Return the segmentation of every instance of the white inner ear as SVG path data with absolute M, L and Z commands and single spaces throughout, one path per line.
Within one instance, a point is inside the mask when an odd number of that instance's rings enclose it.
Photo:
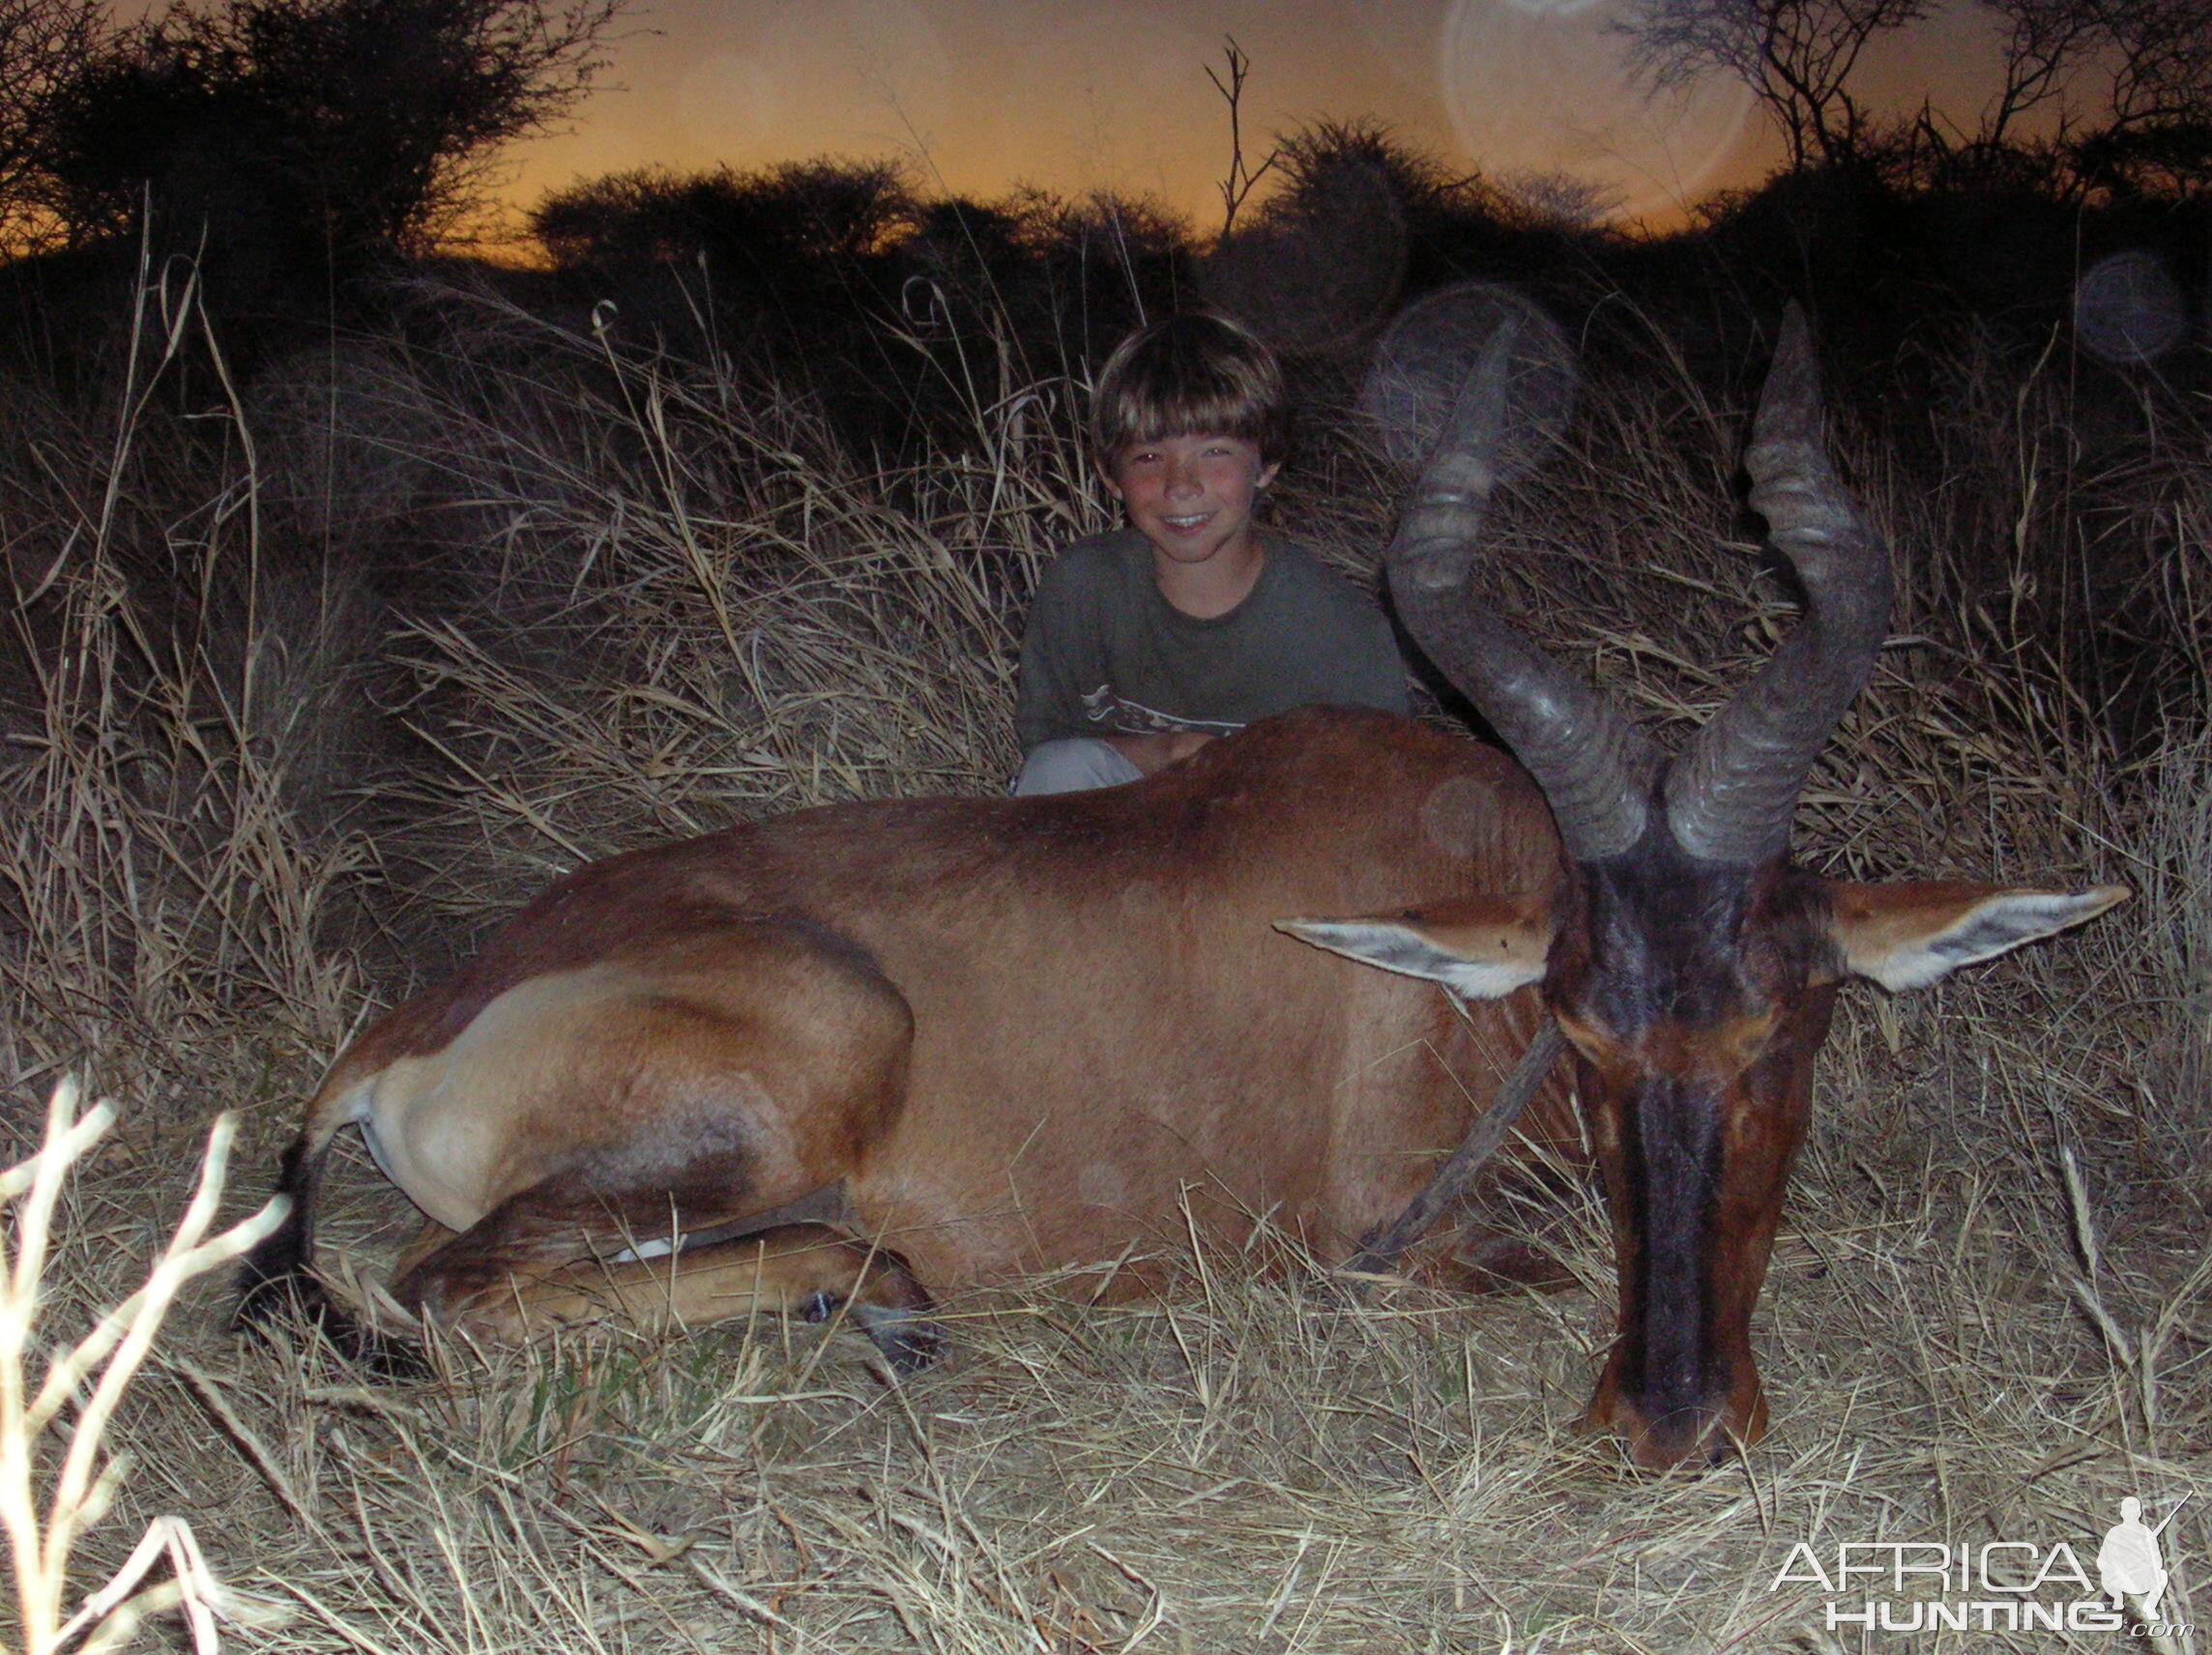
M 1314 945 L 1385 971 L 1437 982 L 1464 1000 L 1497 1000 L 1542 978 L 1545 969 L 1544 948 L 1515 947 L 1501 927 L 1494 944 L 1465 953 L 1446 948 L 1409 922 L 1363 918 L 1341 920 L 1284 920 L 1275 928 Z
M 1919 936 L 1899 936 L 1891 926 L 1870 926 L 1844 937 L 1847 965 L 1852 973 L 1870 978 L 1894 993 L 1928 986 L 1958 968 L 1994 958 L 2023 944 L 2063 931 L 2108 910 L 2128 894 L 2120 887 L 2100 887 L 2081 893 L 2012 891 L 1993 894 L 1938 930 Z

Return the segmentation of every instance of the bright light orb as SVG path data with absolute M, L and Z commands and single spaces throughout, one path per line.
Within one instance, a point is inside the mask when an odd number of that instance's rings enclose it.
M 1631 78 L 1626 42 L 1614 27 L 1631 13 L 1632 0 L 1455 0 L 1442 27 L 1439 54 L 1442 98 L 1461 146 L 1491 179 L 1511 188 L 1517 178 L 1566 177 L 1623 218 L 1656 217 L 1679 212 L 1713 178 L 1742 134 L 1755 103 L 1750 88 L 1730 75 L 1707 75 L 1684 90 L 1650 96 Z

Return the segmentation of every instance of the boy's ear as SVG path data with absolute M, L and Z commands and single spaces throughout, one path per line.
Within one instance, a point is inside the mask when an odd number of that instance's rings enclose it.
M 1114 475 L 1111 455 L 1098 455 L 1095 463 L 1100 479 L 1107 490 L 1117 502 L 1124 502 L 1124 491 Z
M 1281 460 L 1264 464 L 1254 480 L 1255 491 L 1263 490 L 1269 486 L 1281 470 Z
M 1497 1000 L 1543 977 L 1554 928 L 1548 900 L 1519 897 L 1478 897 L 1439 902 L 1396 915 L 1340 919 L 1288 919 L 1275 922 L 1275 928 L 1309 944 L 1386 971 L 1436 981 L 1463 1000 Z

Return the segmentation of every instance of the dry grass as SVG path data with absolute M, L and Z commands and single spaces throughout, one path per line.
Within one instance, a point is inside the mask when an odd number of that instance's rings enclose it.
M 42 1338 L 46 1285 L 57 1231 L 72 1230 L 61 1211 L 73 1173 L 113 1123 L 115 1110 L 104 1101 L 78 1115 L 79 1088 L 72 1077 L 55 1088 L 38 1152 L 0 1176 L 0 1195 L 12 1220 L 0 1284 L 0 1529 L 5 1531 L 23 1655 L 53 1655 L 70 1648 L 91 1655 L 125 1647 L 148 1615 L 176 1609 L 203 1653 L 218 1647 L 217 1617 L 248 1621 L 251 1608 L 211 1578 L 189 1520 L 174 1513 L 154 1518 L 120 1569 L 71 1611 L 70 1560 L 77 1539 L 106 1517 L 130 1463 L 106 1450 L 107 1430 L 183 1286 L 231 1263 L 274 1231 L 285 1212 L 281 1199 L 212 1239 L 207 1234 L 218 1208 L 236 1118 L 218 1116 L 192 1199 L 143 1285 L 75 1340 Z M 165 1561 L 167 1578 L 147 1579 Z
M 2081 935 L 1910 1000 L 1853 994 L 1823 1060 L 1819 1105 L 1759 1325 L 1777 1425 L 1764 1447 L 1709 1476 L 1643 1483 L 1572 1427 L 1609 1331 L 1609 1304 L 1587 1291 L 1472 1304 L 1409 1292 L 1354 1308 L 1323 1297 L 1294 1256 L 1193 1260 L 1191 1294 L 1151 1308 L 1087 1313 L 1036 1283 L 953 1305 L 949 1358 L 901 1387 L 852 1334 L 762 1323 L 654 1346 L 612 1331 L 490 1361 L 448 1350 L 436 1380 L 369 1384 L 317 1353 L 233 1346 L 205 1293 L 109 1426 L 136 1467 L 79 1549 L 81 1584 L 106 1578 L 154 1516 L 189 1511 L 216 1576 L 288 1614 L 224 1635 L 244 1650 L 447 1651 L 1658 1651 L 1857 1648 L 1821 1629 L 1818 1588 L 1769 1585 L 1797 1541 L 2096 1542 L 2122 1496 L 2198 1495 L 2169 1532 L 2175 1618 L 2205 1613 L 2212 1492 L 2205 973 L 2212 966 L 2212 746 L 2195 725 L 2130 769 L 2051 654 L 2052 635 L 1949 544 L 1957 503 L 1890 483 L 1874 456 L 1859 468 L 1901 553 L 1900 645 L 1821 766 L 1800 833 L 1807 858 L 1843 874 L 2130 880 L 2141 900 Z M 123 1295 L 186 1198 L 180 1147 L 225 1102 L 266 1151 L 354 1019 L 462 946 L 470 930 L 579 857 L 817 799 L 994 787 L 1008 769 L 1009 646 L 1037 557 L 1100 513 L 1071 442 L 1064 388 L 975 378 L 975 443 L 911 476 L 859 466 L 802 406 L 762 388 L 626 359 L 478 302 L 444 295 L 439 350 L 370 340 L 262 387 L 218 441 L 146 403 L 17 462 L 5 506 L 25 671 L 8 684 L 10 819 L 0 856 L 0 1051 L 18 1136 L 45 1075 L 87 1063 L 125 1105 L 111 1156 L 81 1173 L 46 1313 L 61 1325 Z M 1735 420 L 1664 376 L 1594 390 L 1569 451 L 1515 498 L 1486 583 L 1663 730 L 1709 710 L 1788 624 L 1728 511 Z M 1994 420 L 1975 474 L 2025 576 L 2070 555 L 2068 501 L 2110 479 L 2048 477 L 2035 433 Z M 2162 432 L 2143 510 L 2175 595 L 2206 586 L 2212 478 L 2201 436 Z M 1366 460 L 1324 439 L 1285 509 L 1353 566 L 1379 540 L 1388 504 Z M 372 1257 L 400 1238 L 405 1207 L 358 1163 L 326 1236 Z M 2108 1648 L 2110 1633 L 1877 1635 L 1867 1648 Z M 1590 1201 L 1541 1221 L 1586 1283 L 1610 1278 L 1601 1217 Z M 2197 637 L 2204 615 L 2174 597 L 2171 635 Z

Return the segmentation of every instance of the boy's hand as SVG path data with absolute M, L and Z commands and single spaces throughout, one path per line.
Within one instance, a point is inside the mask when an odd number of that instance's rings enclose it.
M 1193 732 L 1167 732 L 1150 735 L 1105 737 L 1106 741 L 1146 775 L 1190 756 L 1215 738 L 1208 734 Z

